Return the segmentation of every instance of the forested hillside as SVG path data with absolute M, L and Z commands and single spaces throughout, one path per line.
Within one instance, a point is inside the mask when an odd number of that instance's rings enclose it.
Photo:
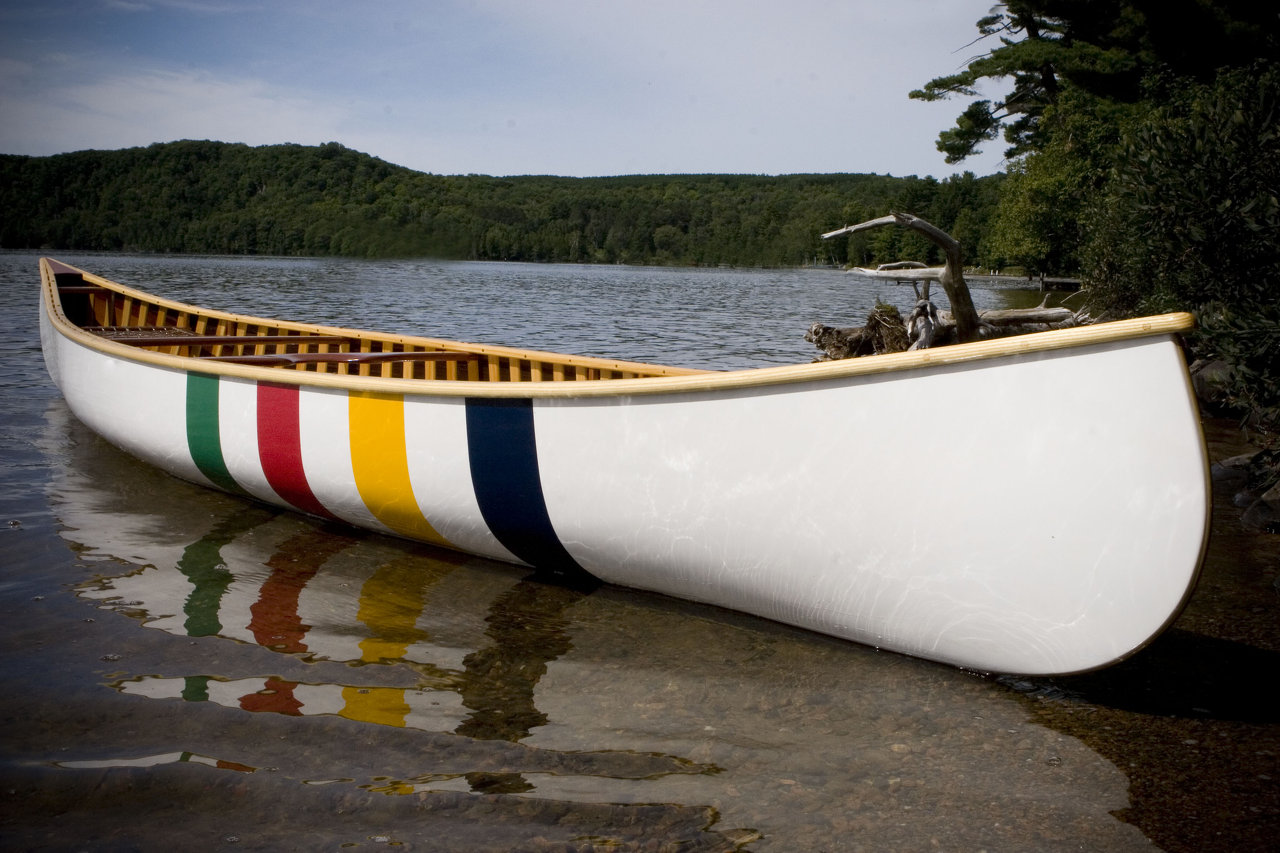
M 976 179 L 970 172 L 944 180 L 862 174 L 762 176 L 741 175 L 641 176 L 600 178 L 445 176 L 415 172 L 332 143 L 319 146 L 281 145 L 257 147 L 206 141 L 184 141 L 116 151 L 84 151 L 47 157 L 0 156 L 0 247 L 165 252 L 385 257 L 428 256 L 465 259 L 696 265 L 790 266 L 817 263 L 873 263 L 904 258 L 935 260 L 928 245 L 897 228 L 823 243 L 820 233 L 897 209 L 921 215 L 960 237 L 975 262 L 996 203 L 1001 176 Z

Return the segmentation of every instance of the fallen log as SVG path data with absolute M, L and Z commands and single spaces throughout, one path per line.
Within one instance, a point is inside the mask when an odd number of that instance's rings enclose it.
M 982 311 L 979 315 L 981 323 L 997 326 L 1028 325 L 1043 325 L 1061 328 L 1056 324 L 1067 323 L 1074 325 L 1082 325 L 1080 315 L 1065 307 L 1048 308 L 1042 305 L 1034 308 L 1018 309 L 998 309 Z

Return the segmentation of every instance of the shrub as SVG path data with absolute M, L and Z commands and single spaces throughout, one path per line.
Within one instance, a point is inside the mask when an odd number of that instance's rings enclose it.
M 1191 342 L 1197 356 L 1221 358 L 1228 364 L 1229 398 L 1280 423 L 1280 406 L 1275 389 L 1280 387 L 1280 327 L 1275 308 L 1280 278 L 1280 68 L 1269 64 L 1224 73 L 1211 85 L 1158 81 L 1167 100 L 1128 125 L 1106 191 L 1089 222 L 1084 255 L 1085 276 L 1096 308 L 1123 315 L 1178 310 L 1196 311 L 1203 327 Z

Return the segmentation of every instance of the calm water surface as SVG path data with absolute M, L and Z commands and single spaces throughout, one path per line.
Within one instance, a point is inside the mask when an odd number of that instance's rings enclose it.
M 1204 583 L 1173 630 L 1130 662 L 1098 674 L 1051 681 L 998 680 L 837 641 L 737 614 L 612 587 L 570 588 L 547 583 L 516 568 L 308 520 L 185 484 L 124 456 L 75 421 L 44 374 L 35 327 L 36 255 L 0 254 L 0 395 L 0 598 L 4 606 L 0 840 L 7 849 L 283 849 L 811 851 L 913 850 L 1266 850 L 1280 835 L 1280 715 L 1265 689 L 1280 662 L 1276 538 L 1242 532 L 1220 507 Z M 910 291 L 826 271 L 682 270 L 458 263 L 65 255 L 61 259 L 157 293 L 239 312 L 649 361 L 726 368 L 805 361 L 817 352 L 802 337 L 810 322 L 858 325 L 877 296 L 907 308 Z M 980 288 L 979 307 L 1035 304 L 1040 294 Z M 1235 453 L 1233 432 L 1214 424 L 1215 450 Z

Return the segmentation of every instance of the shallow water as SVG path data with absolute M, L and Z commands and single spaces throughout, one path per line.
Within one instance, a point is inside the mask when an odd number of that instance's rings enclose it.
M 1174 629 L 1129 662 L 1097 674 L 1052 680 L 991 679 L 712 608 L 621 589 L 560 587 L 512 567 L 324 524 L 181 483 L 118 452 L 75 421 L 43 373 L 35 327 L 35 255 L 0 254 L 0 321 L 6 330 L 0 386 L 0 588 L 3 658 L 0 839 L 8 849 L 154 849 L 179 843 L 204 849 L 297 849 L 398 846 L 420 850 L 1265 850 L 1280 835 L 1280 711 L 1263 696 L 1280 660 L 1279 539 L 1240 531 L 1233 510 L 1220 500 L 1204 580 Z M 171 297 L 249 313 L 695 366 L 734 367 L 805 360 L 815 352 L 801 337 L 811 321 L 854 325 L 877 295 L 907 305 L 900 291 L 826 271 L 665 270 L 488 264 L 66 255 L 63 260 Z M 1039 294 L 990 290 L 974 294 L 982 306 L 1036 303 Z M 1210 423 L 1215 458 L 1237 450 L 1229 427 Z

